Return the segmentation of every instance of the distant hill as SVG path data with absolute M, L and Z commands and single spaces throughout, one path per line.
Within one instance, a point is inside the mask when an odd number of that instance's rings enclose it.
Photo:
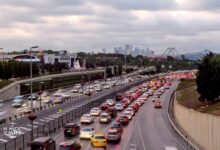
M 186 59 L 193 60 L 198 60 L 202 58 L 204 56 L 211 52 L 212 51 L 206 49 L 200 52 L 190 53 L 184 54 Z

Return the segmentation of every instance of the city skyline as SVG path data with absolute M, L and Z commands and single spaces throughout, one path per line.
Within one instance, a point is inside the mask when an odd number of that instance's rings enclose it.
M 47 0 L 43 1 L 29 0 L 31 1 L 19 0 L 14 0 L 10 1 L 1 1 L 0 6 L 3 13 L 1 13 L 0 29 L 1 33 L 0 41 L 0 45 L 5 51 L 20 50 L 27 49 L 31 46 L 38 45 L 43 49 L 52 49 L 56 50 L 63 49 L 67 49 L 73 52 L 81 51 L 90 52 L 88 51 L 100 52 L 104 48 L 113 52 L 115 46 L 129 43 L 133 45 L 138 44 L 146 45 L 151 50 L 155 51 L 155 53 L 163 53 L 169 47 L 175 47 L 180 53 L 197 52 L 206 49 L 210 49 L 211 51 L 218 52 L 219 46 L 218 42 L 220 29 L 219 13 L 220 3 L 216 0 L 209 1 L 201 0 L 190 1 L 190 0 L 169 0 L 163 1 L 159 0 L 155 1 L 146 0 L 140 1 L 134 1 L 130 0 L 124 1 L 102 1 L 98 0 L 90 1 L 81 0 L 69 1 Z

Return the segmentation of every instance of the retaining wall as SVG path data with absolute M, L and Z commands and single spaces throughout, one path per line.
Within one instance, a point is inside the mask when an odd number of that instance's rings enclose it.
M 173 106 L 173 108 L 175 120 L 178 124 L 183 132 L 185 132 L 185 136 L 196 144 L 201 148 L 199 149 L 210 150 L 220 150 L 220 117 L 208 114 L 203 113 L 189 109 L 185 107 L 180 104 L 175 100 Z

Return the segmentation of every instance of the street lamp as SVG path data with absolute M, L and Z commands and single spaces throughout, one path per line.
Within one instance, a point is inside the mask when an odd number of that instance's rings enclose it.
M 43 82 L 39 82 L 39 94 L 40 100 L 39 98 L 40 102 L 40 111 L 42 108 L 42 98 L 41 100 L 42 88 L 41 90 L 42 86 L 41 85 L 45 83 Z
M 81 78 L 81 83 L 82 93 L 83 95 L 83 89 L 84 81 L 85 77 L 83 75 Z
M 29 116 L 28 117 L 28 118 L 31 122 L 31 128 L 32 126 L 31 135 L 31 142 L 34 138 L 33 133 L 33 121 L 36 117 L 36 116 L 33 112 L 33 94 L 32 96 L 33 91 L 33 87 L 32 74 L 32 49 L 39 48 L 38 46 L 32 46 L 34 47 L 30 47 L 30 57 L 31 55 L 30 64 L 30 81 L 31 91 L 30 89 L 31 95 L 31 112 Z

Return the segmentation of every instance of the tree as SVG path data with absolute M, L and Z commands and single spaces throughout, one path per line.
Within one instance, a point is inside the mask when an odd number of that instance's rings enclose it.
M 205 56 L 200 64 L 199 64 L 197 77 L 196 81 L 197 85 L 197 91 L 199 92 L 200 96 L 200 101 L 204 101 L 206 100 L 212 102 L 213 102 L 219 97 L 220 93 L 220 75 L 219 77 L 220 71 L 220 55 L 214 55 L 213 53 L 209 53 L 209 54 Z

